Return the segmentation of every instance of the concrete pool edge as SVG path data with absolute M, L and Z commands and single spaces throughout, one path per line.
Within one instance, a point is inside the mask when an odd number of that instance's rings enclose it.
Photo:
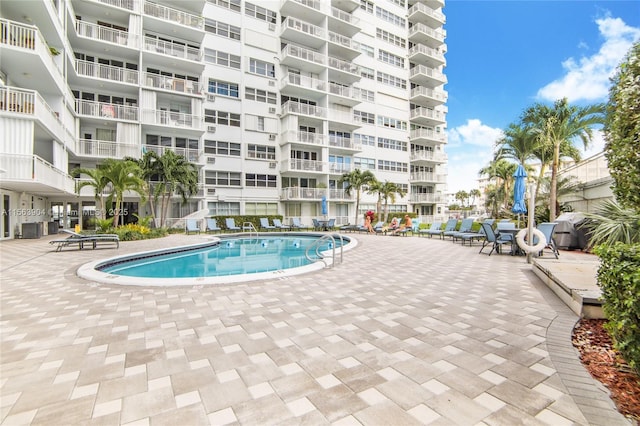
M 328 256 L 324 262 L 319 260 L 311 264 L 298 267 L 265 272 L 211 277 L 169 278 L 145 278 L 124 276 L 107 273 L 95 269 L 104 263 L 122 261 L 138 257 L 142 255 L 151 255 L 180 250 L 188 250 L 217 243 L 225 239 L 234 238 L 245 238 L 246 234 L 230 234 L 223 236 L 214 236 L 206 237 L 207 241 L 198 243 L 133 253 L 105 258 L 81 265 L 76 272 L 76 276 L 91 282 L 103 284 L 112 284 L 124 286 L 146 286 L 153 287 L 219 285 L 241 283 L 287 277 L 315 271 L 333 266 L 332 251 L 322 252 Z M 292 232 L 274 233 L 258 233 L 259 238 L 268 237 L 274 237 L 278 235 L 287 236 L 309 236 L 340 235 L 348 242 L 344 247 L 345 252 L 358 246 L 357 240 L 351 236 L 347 237 L 340 234 L 310 233 L 311 232 L 299 233 Z M 336 259 L 340 259 L 340 255 L 336 249 Z

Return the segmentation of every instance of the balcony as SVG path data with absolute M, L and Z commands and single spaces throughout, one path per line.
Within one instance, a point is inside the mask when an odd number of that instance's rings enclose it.
M 445 133 L 441 131 L 436 131 L 435 129 L 423 128 L 411 130 L 410 135 L 410 139 L 412 143 L 420 143 L 424 144 L 429 143 L 434 143 L 443 144 L 447 142 L 447 138 Z
M 324 29 L 320 27 L 293 17 L 289 16 L 282 23 L 281 37 L 291 40 L 295 40 L 299 44 L 312 47 L 317 49 L 324 45 L 326 36 Z
M 447 83 L 447 79 L 445 75 L 438 69 L 432 68 L 422 65 L 414 66 L 410 71 L 410 80 L 416 84 L 424 86 L 433 88 Z
M 203 131 L 202 117 L 190 114 L 163 110 L 144 109 L 142 112 L 142 120 L 143 124 L 157 125 L 199 131 Z
M 443 45 L 446 37 L 446 32 L 441 29 L 434 29 L 419 23 L 412 25 L 409 29 L 409 40 L 414 43 L 419 44 L 434 48 L 438 48 Z
M 347 59 L 352 60 L 361 54 L 360 47 L 360 43 L 357 42 L 346 36 L 330 31 L 329 34 L 329 56 L 336 56 Z
M 415 162 L 443 163 L 447 162 L 447 156 L 445 153 L 432 151 L 428 150 L 416 150 L 411 152 L 410 161 Z
M 312 77 L 291 73 L 287 73 L 281 80 L 280 87 L 285 94 L 297 97 L 303 97 L 307 99 L 314 99 L 318 100 L 325 96 L 326 82 Z
M 200 96 L 201 90 L 204 90 L 204 87 L 201 87 L 199 82 L 183 79 L 154 74 L 146 72 L 144 75 L 143 85 L 146 87 L 166 90 L 174 92 L 189 94 L 193 94 Z
M 188 60 L 190 61 L 201 62 L 202 58 L 202 53 L 201 49 L 187 46 L 183 44 L 161 40 L 150 37 L 145 37 L 144 49 L 150 52 L 154 52 L 176 58 Z
M 76 21 L 76 31 L 78 36 L 93 40 L 115 44 L 121 46 L 126 46 L 137 47 L 138 43 L 138 36 L 125 31 L 115 29 L 83 21 Z
M 288 187 L 282 189 L 281 196 L 281 200 L 309 200 L 320 201 L 324 195 L 325 197 L 327 193 L 327 188 L 317 188 L 295 187 Z
M 349 173 L 355 169 L 355 167 L 350 163 L 344 163 L 330 162 L 329 165 L 329 172 L 330 174 L 334 174 L 341 175 L 345 173 Z
M 289 114 L 302 115 L 313 118 L 322 119 L 326 118 L 326 109 L 312 105 L 292 101 L 288 101 L 282 105 L 282 114 L 285 115 Z
M 0 156 L 0 167 L 4 172 L 2 175 L 2 184 L 4 189 L 20 192 L 25 192 L 38 193 L 42 195 L 68 195 L 75 194 L 75 181 L 70 175 L 57 168 L 37 155 L 23 154 L 9 154 L 5 153 Z
M 306 20 L 317 25 L 322 25 L 325 16 L 322 10 L 323 2 L 322 0 L 282 0 L 280 6 L 280 14 L 283 16 L 305 16 Z
M 428 126 L 437 126 L 446 124 L 446 120 L 445 115 L 443 112 L 429 108 L 422 107 L 418 107 L 411 110 L 410 115 L 410 119 L 413 123 Z
M 333 57 L 328 57 L 329 74 L 330 80 L 335 80 L 344 82 L 348 82 L 350 84 L 360 80 L 360 67 L 348 61 Z
M 444 202 L 444 198 L 440 194 L 430 193 L 411 193 L 409 199 L 410 203 L 419 204 L 431 204 L 440 203 Z
M 353 201 L 355 200 L 355 193 L 349 194 L 348 195 L 344 189 L 329 189 L 329 194 L 328 199 L 331 200 Z
M 356 152 L 362 151 L 362 144 L 356 141 L 352 138 L 346 138 L 341 136 L 329 135 L 329 147 L 331 148 L 331 152 L 342 151 L 346 151 L 351 152 L 358 151 Z
M 416 44 L 409 49 L 409 58 L 412 62 L 417 63 L 422 63 L 429 66 L 436 68 L 440 67 L 446 64 L 445 54 L 443 49 L 426 46 L 422 44 Z
M 433 107 L 444 104 L 447 100 L 448 96 L 447 92 L 443 90 L 438 90 L 426 87 L 418 86 L 411 90 L 410 99 L 413 103 L 418 104 L 422 106 L 429 107 Z
M 434 9 L 422 3 L 417 3 L 408 10 L 408 19 L 413 22 L 423 22 L 433 28 L 441 27 L 445 24 L 446 18 L 444 14 L 439 10 Z
M 137 9 L 136 6 L 136 0 L 93 0 L 91 1 L 97 2 L 108 5 L 131 11 L 135 11 Z
M 166 146 L 150 145 L 146 144 L 142 147 L 144 147 L 145 152 L 154 152 L 160 156 L 169 151 L 171 151 L 178 155 L 183 157 L 193 164 L 199 162 L 200 152 L 198 149 L 175 147 Z
M 446 183 L 446 175 L 439 175 L 432 172 L 411 172 L 409 178 L 412 183 Z
M 79 139 L 76 141 L 74 151 L 76 155 L 95 158 L 121 158 L 126 157 L 139 158 L 141 154 L 140 146 L 136 144 L 128 144 L 119 142 L 88 139 Z
M 302 172 L 315 174 L 318 173 L 326 173 L 326 168 L 327 163 L 323 163 L 322 161 L 311 160 L 293 159 L 289 159 L 282 162 L 281 167 L 281 172 Z
M 151 2 L 145 0 L 144 7 L 144 15 L 156 18 L 164 22 L 176 24 L 203 31 L 204 29 L 204 18 L 193 14 L 176 9 Z
M 313 50 L 291 44 L 289 44 L 281 51 L 282 57 L 280 61 L 282 65 L 286 65 L 295 68 L 299 68 L 309 72 L 320 73 L 326 68 L 326 60 L 325 55 Z
M 354 16 L 350 13 L 332 6 L 329 22 L 329 29 L 351 37 L 360 31 L 360 19 Z M 342 6 L 346 2 L 341 2 Z
M 75 65 L 76 73 L 81 76 L 97 78 L 111 81 L 137 85 L 139 81 L 139 74 L 137 70 L 133 70 L 120 67 L 111 66 L 82 60 L 76 60 Z
M 96 117 L 102 119 L 108 119 L 134 121 L 138 121 L 139 117 L 138 111 L 138 107 L 121 105 L 117 104 L 86 100 L 76 99 L 75 108 L 76 113 L 83 116 L 90 117 Z
M 353 131 L 363 126 L 360 121 L 355 119 L 351 107 L 347 110 L 330 108 L 328 110 L 327 119 L 332 122 L 337 123 L 336 127 L 338 127 L 344 130 Z
M 288 131 L 284 133 L 282 140 L 284 144 L 296 144 L 316 146 L 326 146 L 326 137 L 322 134 L 314 133 L 302 131 Z

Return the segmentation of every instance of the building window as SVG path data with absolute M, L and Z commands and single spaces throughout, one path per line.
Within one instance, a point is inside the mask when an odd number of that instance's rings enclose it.
M 235 40 L 240 40 L 240 28 L 221 22 L 205 18 L 205 31 L 223 37 Z
M 204 150 L 205 154 L 214 155 L 237 156 L 241 156 L 241 143 L 236 143 L 223 141 L 209 140 L 204 140 Z
M 375 138 L 374 136 L 355 133 L 354 135 L 354 139 L 356 142 L 360 142 L 363 146 L 376 146 Z
M 259 203 L 245 202 L 245 215 L 278 215 L 278 203 Z
M 231 113 L 223 111 L 218 111 L 207 109 L 205 109 L 205 117 L 204 121 L 207 123 L 236 127 L 240 127 L 240 114 Z
M 269 77 L 275 77 L 275 67 L 273 64 L 251 58 L 249 66 L 249 72 L 252 73 Z
M 371 158 L 365 158 L 355 157 L 354 160 L 354 167 L 363 170 L 375 170 L 375 159 Z
M 271 146 L 260 145 L 252 144 L 247 145 L 247 158 L 259 159 L 270 160 L 276 160 L 276 148 Z
M 241 186 L 241 176 L 240 172 L 213 171 L 205 171 L 205 184 L 209 185 L 226 186 Z
M 229 9 L 233 11 L 240 12 L 241 8 L 241 0 L 207 0 L 207 2 L 211 3 L 218 6 Z
M 204 51 L 204 60 L 208 63 L 231 68 L 237 69 L 241 69 L 241 60 L 240 56 L 234 55 L 228 53 L 205 48 Z
M 245 5 L 245 14 L 252 17 L 265 21 L 269 23 L 277 23 L 277 13 L 265 8 L 246 2 Z
M 405 19 L 377 6 L 376 9 L 376 16 L 390 23 L 401 27 L 405 27 L 405 23 L 406 23 Z
M 378 123 L 376 123 L 380 126 L 386 127 L 403 130 L 407 130 L 407 122 L 405 121 L 400 120 L 388 117 L 380 116 L 378 116 Z
M 404 89 L 408 86 L 406 80 L 397 77 L 389 74 L 378 72 L 377 81 L 388 85 Z
M 375 102 L 375 92 L 373 91 L 368 90 L 360 88 L 357 88 L 358 91 L 360 96 L 360 100 L 364 101 Z
M 207 206 L 209 210 L 209 214 L 212 216 L 235 216 L 240 215 L 240 203 L 236 202 L 209 202 Z
M 365 78 L 373 80 L 375 79 L 375 70 L 371 68 L 363 67 L 361 65 L 360 70 L 360 74 L 362 78 Z
M 219 95 L 232 97 L 237 98 L 239 97 L 239 88 L 238 84 L 220 81 L 209 79 L 208 92 Z
M 373 58 L 374 56 L 375 50 L 374 52 L 374 47 L 361 43 L 360 46 L 361 53 L 362 53 L 369 57 Z
M 391 161 L 387 160 L 378 160 L 378 170 L 390 171 L 399 172 L 408 172 L 408 167 L 407 163 Z
M 390 2 L 395 4 L 401 7 L 401 8 L 405 8 L 405 0 L 389 0 Z
M 245 98 L 248 100 L 253 100 L 259 102 L 271 104 L 277 104 L 277 94 L 273 92 L 268 92 L 264 90 L 246 87 L 245 90 Z
M 360 9 L 361 9 L 368 13 L 373 14 L 374 6 L 372 1 L 366 0 L 361 0 L 360 3 Z
M 403 38 L 377 27 L 376 34 L 376 38 L 400 47 L 404 48 L 406 45 L 406 40 Z
M 378 137 L 378 147 L 381 148 L 397 150 L 402 151 L 407 151 L 407 142 L 385 138 Z
M 403 68 L 404 66 L 404 59 L 398 56 L 382 50 L 379 50 L 378 60 L 385 63 L 395 66 Z
M 375 114 L 354 110 L 354 121 L 359 122 L 365 124 L 375 124 Z
M 277 188 L 277 176 L 275 175 L 257 174 L 247 173 L 245 180 L 245 187 L 262 187 Z

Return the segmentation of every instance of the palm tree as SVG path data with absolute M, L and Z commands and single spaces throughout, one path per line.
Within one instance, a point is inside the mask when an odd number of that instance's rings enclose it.
M 478 198 L 482 195 L 479 189 L 476 188 L 469 191 L 469 197 L 473 200 L 470 202 L 470 206 L 474 206 L 476 198 Z
M 489 165 L 480 170 L 480 175 L 487 175 L 491 179 L 495 179 L 496 184 L 492 194 L 492 203 L 502 204 L 505 210 L 508 208 L 509 196 L 512 192 L 513 179 L 513 175 L 518 165 L 505 159 L 498 159 L 490 161 Z
M 379 220 L 381 218 L 382 204 L 382 196 L 381 192 L 383 183 L 376 179 L 368 185 L 368 193 L 373 195 L 373 194 L 377 195 L 376 206 L 376 216 Z
M 88 176 L 89 180 L 81 180 L 76 182 L 76 193 L 79 194 L 82 188 L 88 186 L 92 187 L 94 191 L 94 196 L 96 203 L 96 219 L 106 218 L 106 213 L 104 216 L 105 208 L 104 192 L 109 182 L 101 168 L 97 167 L 98 168 L 76 168 L 71 171 L 72 175 L 82 174 Z
M 169 210 L 169 205 L 172 195 L 177 192 L 181 197 L 185 204 L 189 198 L 198 191 L 198 171 L 195 165 L 191 163 L 184 157 L 169 150 L 156 159 L 151 165 L 155 185 L 152 191 L 155 203 L 160 199 L 160 226 L 164 226 Z
M 113 226 L 117 228 L 118 224 L 125 191 L 132 191 L 137 192 L 140 196 L 142 202 L 145 198 L 144 190 L 145 182 L 139 177 L 142 173 L 137 163 L 125 160 L 108 159 L 100 166 L 105 178 L 109 181 L 109 185 L 111 192 L 109 200 L 115 199 L 115 206 L 113 210 L 113 215 L 114 219 Z
M 363 171 L 359 169 L 354 169 L 353 171 L 343 174 L 337 183 L 340 185 L 347 184 L 345 190 L 345 194 L 349 196 L 351 195 L 351 191 L 356 190 L 356 195 L 355 219 L 354 223 L 358 223 L 359 206 L 362 187 L 367 187 L 375 181 L 375 175 L 369 170 Z
M 388 209 L 389 199 L 393 203 L 395 203 L 396 195 L 403 197 L 405 193 L 400 186 L 395 183 L 386 180 L 382 185 L 379 193 L 384 201 L 384 221 L 386 222 L 388 219 Z
M 604 123 L 604 104 L 597 104 L 584 107 L 580 107 L 569 105 L 568 100 L 564 98 L 556 101 L 552 107 L 540 104 L 536 104 L 528 109 L 523 116 L 523 124 L 533 126 L 533 131 L 537 136 L 542 144 L 553 148 L 550 196 L 550 221 L 556 220 L 557 185 L 557 179 L 562 144 L 571 144 L 575 138 L 580 138 L 586 149 L 593 138 L 593 126 Z
M 465 206 L 465 202 L 468 202 L 469 197 L 470 197 L 469 193 L 463 190 L 459 190 L 455 195 L 455 199 L 461 202 L 461 205 L 463 209 Z

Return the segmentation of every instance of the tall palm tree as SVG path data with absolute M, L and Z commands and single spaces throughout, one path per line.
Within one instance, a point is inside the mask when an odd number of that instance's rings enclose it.
M 122 212 L 122 204 L 125 191 L 132 191 L 137 192 L 143 201 L 145 198 L 144 190 L 145 182 L 140 177 L 141 171 L 137 163 L 125 160 L 106 159 L 100 167 L 109 183 L 108 187 L 111 191 L 109 200 L 115 199 L 115 206 L 113 210 L 113 215 L 114 219 L 113 224 L 114 228 L 118 226 L 119 218 Z
M 396 199 L 396 195 L 403 197 L 405 193 L 400 186 L 395 183 L 386 180 L 380 187 L 379 193 L 384 201 L 384 221 L 386 222 L 388 219 L 388 214 L 389 200 L 393 204 Z
M 475 188 L 469 191 L 469 196 L 471 199 L 470 206 L 474 206 L 476 198 L 478 198 L 482 195 L 479 189 Z
M 504 210 L 508 209 L 509 196 L 512 192 L 513 179 L 513 175 L 517 167 L 516 163 L 503 159 L 491 160 L 489 165 L 480 170 L 480 175 L 487 175 L 491 179 L 495 179 L 496 183 L 492 196 L 493 198 L 492 202 L 502 203 Z
M 528 109 L 523 116 L 523 124 L 532 126 L 541 143 L 549 147 L 553 147 L 550 194 L 550 221 L 556 220 L 557 178 L 562 145 L 567 143 L 571 144 L 578 137 L 587 149 L 593 137 L 593 127 L 604 123 L 604 115 L 605 109 L 604 104 L 598 104 L 581 107 L 569 105 L 568 100 L 564 98 L 556 101 L 552 107 L 541 104 L 536 104 Z
M 368 186 L 375 181 L 375 175 L 369 170 L 363 171 L 359 169 L 354 169 L 353 171 L 343 174 L 337 183 L 340 185 L 346 184 L 345 192 L 349 197 L 355 189 L 356 195 L 355 219 L 354 223 L 358 223 L 358 216 L 361 192 L 363 188 Z
M 461 190 L 455 193 L 455 199 L 461 202 L 461 205 L 464 210 L 465 205 L 468 201 L 470 196 L 468 192 L 463 190 Z
M 153 195 L 156 202 L 160 199 L 160 226 L 164 226 L 169 210 L 169 204 L 174 192 L 181 196 L 183 202 L 186 203 L 188 199 L 198 191 L 198 171 L 196 166 L 184 157 L 169 150 L 155 160 L 151 165 L 154 179 L 154 184 Z
M 90 179 L 77 181 L 76 186 L 76 193 L 79 194 L 82 188 L 88 186 L 92 187 L 94 191 L 94 196 L 96 203 L 96 219 L 106 218 L 103 214 L 105 211 L 105 205 L 104 192 L 109 183 L 109 181 L 103 172 L 102 168 L 98 167 L 96 168 L 76 168 L 71 171 L 72 176 L 79 174 L 88 176 Z

